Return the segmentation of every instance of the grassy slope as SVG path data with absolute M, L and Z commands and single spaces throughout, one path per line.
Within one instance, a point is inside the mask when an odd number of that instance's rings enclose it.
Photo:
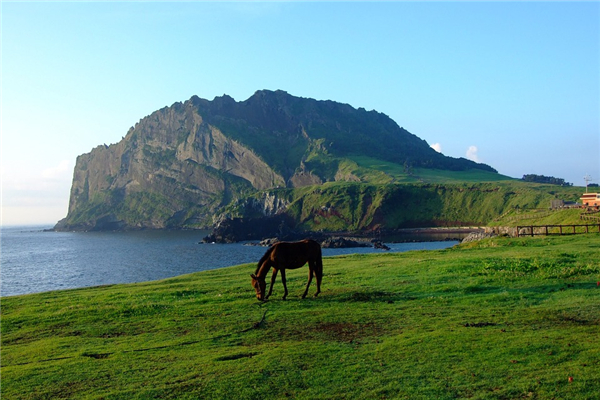
M 600 291 L 595 282 L 600 279 L 600 234 L 564 237 L 507 239 L 495 238 L 442 251 L 371 255 L 352 255 L 324 259 L 325 273 L 321 298 L 299 300 L 306 278 L 306 269 L 288 273 L 289 300 L 281 302 L 282 286 L 278 280 L 273 299 L 261 305 L 254 299 L 248 275 L 255 267 L 245 265 L 153 282 L 46 293 L 2 298 L 2 399 L 87 398 L 124 399 L 147 398 L 257 399 L 272 398 L 343 399 L 401 398 L 478 399 L 535 398 L 596 399 L 600 382 Z
M 499 174 L 482 170 L 475 169 L 463 171 L 456 171 L 432 169 L 420 168 L 411 168 L 409 175 L 403 165 L 393 163 L 364 156 L 355 156 L 351 158 L 357 165 L 357 175 L 364 173 L 366 178 L 375 178 L 374 170 L 385 174 L 388 180 L 382 179 L 367 179 L 375 183 L 386 183 L 391 182 L 412 183 L 419 182 L 428 183 L 449 183 L 482 182 L 515 181 L 515 179 Z
M 288 194 L 286 200 L 290 202 L 288 212 L 298 223 L 301 228 L 308 230 L 323 230 L 327 231 L 368 229 L 378 226 L 385 228 L 403 228 L 441 226 L 487 225 L 500 216 L 516 209 L 549 208 L 552 199 L 557 197 L 567 200 L 579 197 L 580 188 L 562 188 L 557 186 L 532 184 L 514 180 L 492 182 L 412 183 L 373 184 L 350 182 L 330 182 L 317 187 L 306 187 L 293 190 L 285 189 L 279 192 Z M 446 173 L 447 178 L 465 176 L 464 172 Z
M 507 213 L 500 218 L 494 221 L 489 225 L 494 226 L 550 225 L 566 225 L 571 224 L 575 225 L 588 224 L 598 224 L 597 220 L 580 220 L 583 209 L 564 209 L 552 210 L 547 209 L 543 210 L 523 210 L 519 211 L 515 210 Z
M 324 231 L 333 231 L 373 229 L 377 227 L 393 229 L 398 228 L 473 225 L 488 225 L 503 215 L 508 215 L 512 210 L 548 209 L 552 200 L 557 198 L 569 201 L 576 201 L 582 193 L 582 188 L 528 183 L 502 175 L 481 170 L 451 171 L 408 167 L 363 156 L 354 156 L 350 159 L 337 160 L 337 176 L 354 182 L 328 182 L 324 185 L 271 191 L 284 198 L 290 203 L 287 213 L 294 218 L 300 228 L 307 230 Z M 560 218 L 554 218 L 555 223 L 561 223 Z M 502 225 L 505 219 L 495 225 Z M 570 219 L 562 223 L 571 223 Z

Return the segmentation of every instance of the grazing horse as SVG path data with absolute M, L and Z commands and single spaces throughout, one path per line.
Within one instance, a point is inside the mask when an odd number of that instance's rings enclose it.
M 320 288 L 323 271 L 321 248 L 319 243 L 313 240 L 306 239 L 298 242 L 279 242 L 271 246 L 260 260 L 254 274 L 251 274 L 252 281 L 252 285 L 256 291 L 257 300 L 266 300 L 271 295 L 273 287 L 278 271 L 281 271 L 281 277 L 285 292 L 283 298 L 285 300 L 288 294 L 285 273 L 286 269 L 296 269 L 302 267 L 308 262 L 309 270 L 308 282 L 302 298 L 306 298 L 314 274 L 316 278 L 317 289 L 315 297 L 320 293 Z M 265 279 L 271 267 L 273 270 L 269 291 L 265 297 L 266 283 Z

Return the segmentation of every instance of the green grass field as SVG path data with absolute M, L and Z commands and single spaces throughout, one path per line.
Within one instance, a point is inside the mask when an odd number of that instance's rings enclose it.
M 370 181 L 380 183 L 389 183 L 392 181 L 403 183 L 441 183 L 448 184 L 470 182 L 496 182 L 503 181 L 518 182 L 518 180 L 503 175 L 482 170 L 455 171 L 421 168 L 412 168 L 409 175 L 403 165 L 389 162 L 364 156 L 354 156 L 350 159 L 366 170 L 365 175 Z M 378 171 L 385 174 L 388 178 L 387 181 L 376 175 L 373 171 Z M 360 175 L 361 171 L 360 169 L 356 171 Z
M 254 265 L 243 265 L 153 282 L 53 292 L 2 298 L 1 345 L 2 399 L 46 399 L 69 398 L 102 399 L 488 399 L 599 399 L 600 393 L 600 234 L 544 238 L 493 238 L 444 250 L 332 257 L 324 259 L 323 293 L 317 298 L 299 299 L 306 281 L 307 269 L 288 272 L 289 300 L 280 300 L 283 290 L 279 279 L 271 301 L 258 303 L 249 282 Z

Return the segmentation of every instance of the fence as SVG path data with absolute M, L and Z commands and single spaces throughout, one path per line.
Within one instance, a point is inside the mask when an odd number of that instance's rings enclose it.
M 600 224 L 600 210 L 587 210 L 589 211 L 582 212 L 580 215 L 580 219 L 583 220 L 587 220 L 598 221 Z
M 507 222 L 518 220 L 541 218 L 548 216 L 556 212 L 556 210 L 550 209 L 523 209 L 521 210 L 509 210 L 504 213 L 495 219 L 497 221 L 503 219 Z M 505 217 L 509 214 L 514 212 L 517 214 L 511 216 Z
M 567 225 L 540 225 L 518 226 L 516 231 L 517 237 L 522 236 L 549 235 L 565 235 L 595 232 L 600 233 L 600 222 L 595 224 Z

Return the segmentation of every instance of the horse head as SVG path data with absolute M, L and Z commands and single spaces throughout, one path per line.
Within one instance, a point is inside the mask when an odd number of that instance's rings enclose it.
M 252 281 L 252 285 L 256 292 L 256 296 L 258 300 L 262 301 L 265 299 L 266 283 L 265 278 L 258 277 L 254 274 L 251 274 Z

